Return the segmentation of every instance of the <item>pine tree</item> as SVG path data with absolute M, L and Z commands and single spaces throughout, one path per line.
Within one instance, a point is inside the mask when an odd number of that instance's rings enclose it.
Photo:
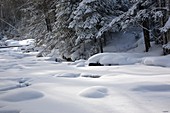
M 21 23 L 20 22 L 21 26 L 20 31 L 22 31 L 22 32 L 25 37 L 32 38 L 36 39 L 38 43 L 38 45 L 49 42 L 48 41 L 48 37 L 50 33 L 48 33 L 52 31 L 52 23 L 54 23 L 54 10 L 52 6 L 52 5 L 54 2 L 55 1 L 43 0 L 28 0 L 27 3 L 25 3 L 21 8 L 22 13 L 23 11 L 23 17 Z
M 10 37 L 10 33 L 5 35 L 9 35 L 9 38 L 16 37 L 14 36 L 19 34 L 19 33 L 17 29 L 19 21 L 20 23 L 22 16 L 22 14 L 20 10 L 19 11 L 21 5 L 22 6 L 24 4 L 24 0 L 1 0 L 0 3 L 0 30 L 3 31 L 10 31 L 10 30 L 14 32 L 16 34 L 11 34 L 11 35 Z
M 123 11 L 127 10 L 125 4 L 123 8 L 122 2 L 121 2 L 110 0 L 105 1 L 101 0 L 83 0 L 72 14 L 71 20 L 72 20 L 70 24 L 69 22 L 69 28 L 74 29 L 75 33 L 75 49 L 73 48 L 74 53 L 72 54 L 76 54 L 78 56 L 82 56 L 83 58 L 87 58 L 92 55 L 101 52 L 103 52 L 103 42 L 106 41 L 105 37 L 103 37 L 99 39 L 96 38 L 98 31 L 105 25 L 110 22 L 112 17 L 119 15 L 123 13 Z
M 137 0 L 135 1 L 134 1 L 130 9 L 126 12 L 119 16 L 115 18 L 107 25 L 101 28 L 99 32 L 98 33 L 97 37 L 100 38 L 106 32 L 112 29 L 115 29 L 119 31 L 122 30 L 135 23 L 136 24 L 137 24 L 143 29 L 144 33 L 145 44 L 146 52 L 148 52 L 150 47 L 150 40 L 151 36 L 155 38 L 156 42 L 158 39 L 159 41 L 160 33 L 156 32 L 159 34 L 157 36 L 156 33 L 153 32 L 155 29 L 160 32 L 161 24 L 158 20 L 160 20 L 160 18 L 164 18 L 165 17 L 165 13 L 161 10 L 168 10 L 164 7 L 161 8 L 157 6 L 157 2 L 159 5 L 159 0 Z M 164 3 L 162 0 L 161 3 L 163 2 Z M 166 39 L 165 37 L 164 39 Z
M 67 59 L 71 57 L 72 49 L 75 45 L 74 40 L 75 34 L 74 30 L 68 27 L 70 22 L 71 22 L 72 14 L 72 13 L 75 9 L 81 0 L 75 0 L 71 1 L 65 0 L 57 0 L 56 3 L 57 4 L 56 7 L 56 14 L 55 16 L 56 20 L 55 24 L 54 35 L 55 35 L 53 41 L 52 46 L 56 48 L 54 49 L 58 49 L 60 54 L 63 58 Z

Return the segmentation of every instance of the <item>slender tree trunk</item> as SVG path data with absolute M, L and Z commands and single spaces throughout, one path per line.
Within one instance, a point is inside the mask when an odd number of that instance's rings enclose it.
M 160 22 L 160 26 L 163 27 L 164 26 L 167 19 L 166 20 L 167 15 L 167 11 L 162 9 L 162 12 L 164 16 L 162 18 L 161 16 Z M 167 0 L 158 0 L 158 7 L 162 7 L 160 8 L 166 7 Z M 163 44 L 167 44 L 168 42 L 168 38 L 165 32 L 161 37 L 162 43 Z
M 166 5 L 167 9 L 168 7 L 167 16 L 166 14 L 167 18 L 168 19 L 169 19 L 170 13 L 170 0 L 165 1 L 167 2 Z M 166 32 L 167 39 L 167 43 L 170 42 L 170 30 L 168 30 L 167 34 Z
M 105 41 L 103 43 L 105 47 L 107 43 L 106 44 L 107 40 L 106 38 L 107 36 L 106 35 L 108 34 L 104 33 L 103 41 Z
M 3 3 L 1 3 L 2 1 L 0 3 L 0 18 L 3 18 Z M 0 29 L 3 29 L 3 23 L 0 19 Z
M 167 20 L 167 15 L 168 11 L 166 10 L 164 10 L 163 14 L 164 12 L 164 16 L 162 18 L 162 25 L 164 26 Z M 163 41 L 164 39 L 163 44 L 167 44 L 168 43 L 168 39 L 167 34 L 166 32 L 163 36 Z M 162 4 L 161 2 L 161 7 L 166 7 L 167 0 L 161 0 Z
M 145 47 L 145 51 L 148 52 L 150 47 L 151 47 L 150 42 L 150 37 L 149 26 L 149 22 L 148 17 L 143 23 L 143 28 L 144 26 L 143 31 L 144 37 Z
M 47 11 L 49 11 L 47 3 L 47 1 L 45 0 L 43 2 L 43 9 L 45 17 L 46 27 L 47 25 L 47 31 L 52 32 L 52 28 L 50 20 L 49 12 Z
M 102 40 L 103 39 L 99 38 L 99 43 L 100 49 L 100 53 L 103 53 L 103 47 Z

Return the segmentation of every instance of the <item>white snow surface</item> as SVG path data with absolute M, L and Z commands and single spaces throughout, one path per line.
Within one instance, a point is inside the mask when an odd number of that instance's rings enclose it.
M 11 39 L 12 40 L 7 40 L 5 41 L 8 47 L 9 46 L 27 46 L 30 45 L 28 46 L 33 45 L 35 44 L 35 40 L 33 39 L 27 39 L 19 41 Z
M 109 53 L 99 54 L 90 58 L 87 62 L 99 62 L 108 64 L 112 63 L 119 64 L 114 66 L 87 66 L 84 60 L 80 60 L 75 62 L 55 62 L 50 60 L 46 60 L 46 58 L 37 58 L 35 57 L 37 53 L 32 52 L 28 53 L 23 53 L 19 51 L 16 51 L 12 48 L 8 48 L 4 49 L 0 49 L 0 113 L 166 113 L 170 112 L 170 68 L 169 62 L 170 56 L 156 56 L 139 53 Z
M 100 53 L 98 54 L 97 54 L 93 56 L 88 59 L 87 64 L 94 63 L 99 63 L 103 65 L 124 65 L 137 64 L 141 63 L 140 64 L 150 65 L 159 66 L 170 67 L 170 55 L 164 56 L 147 56 L 146 58 L 146 55 L 139 53 Z

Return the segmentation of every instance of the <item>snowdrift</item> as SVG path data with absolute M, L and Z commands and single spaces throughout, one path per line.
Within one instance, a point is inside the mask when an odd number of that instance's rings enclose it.
M 137 53 L 101 53 L 97 54 L 89 58 L 86 63 L 88 64 L 88 65 L 92 63 L 94 64 L 97 63 L 95 64 L 108 65 L 127 65 L 140 63 L 141 64 L 148 65 L 159 66 L 170 67 L 170 55 L 164 56 L 147 56 L 143 54 Z

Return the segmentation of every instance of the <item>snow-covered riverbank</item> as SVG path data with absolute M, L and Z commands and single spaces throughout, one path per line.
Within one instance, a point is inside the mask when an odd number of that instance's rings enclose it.
M 166 113 L 170 112 L 170 68 L 166 67 L 152 66 L 148 66 L 141 64 L 126 65 L 108 66 L 93 67 L 87 66 L 77 66 L 77 63 L 71 63 L 67 62 L 59 63 L 51 61 L 46 58 L 35 58 L 36 53 L 23 53 L 12 50 L 9 48 L 7 49 L 1 49 L 0 52 L 0 113 Z

